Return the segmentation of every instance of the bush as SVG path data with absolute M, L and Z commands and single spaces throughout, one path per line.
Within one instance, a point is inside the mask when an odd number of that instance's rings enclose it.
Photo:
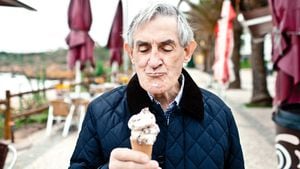
M 42 113 L 30 116 L 27 118 L 22 118 L 15 120 L 15 128 L 17 129 L 22 127 L 28 124 L 30 124 L 37 123 L 42 124 L 47 122 L 48 112 L 47 110 L 43 112 Z
M 241 69 L 246 68 L 251 68 L 251 65 L 249 59 L 248 58 L 246 59 L 242 59 L 240 62 L 240 67 Z
M 105 70 L 103 61 L 101 60 L 97 60 L 96 65 L 95 72 L 95 76 L 100 76 L 105 74 Z

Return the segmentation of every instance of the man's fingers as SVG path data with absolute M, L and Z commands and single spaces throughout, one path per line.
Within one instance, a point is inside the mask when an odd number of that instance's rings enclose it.
M 116 163 L 114 163 L 114 168 L 116 168 L 121 169 L 119 168 L 126 169 L 160 169 L 158 163 L 158 162 L 152 160 L 147 163 L 142 164 L 140 163 L 136 163 L 132 161 L 128 161 L 124 162 L 119 161 Z
M 132 150 L 127 148 L 115 148 L 111 153 L 110 159 L 109 166 L 110 169 L 121 169 L 119 168 L 126 169 L 160 169 L 157 161 L 152 160 L 151 161 L 147 155 L 141 152 Z
M 111 157 L 117 160 L 122 161 L 132 161 L 138 163 L 146 163 L 150 161 L 149 157 L 145 154 L 141 152 L 132 150 L 127 148 L 115 148 L 111 153 Z

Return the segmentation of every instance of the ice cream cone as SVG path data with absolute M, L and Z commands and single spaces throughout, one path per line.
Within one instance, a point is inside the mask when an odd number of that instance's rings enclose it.
M 152 149 L 153 145 L 149 144 L 142 144 L 144 143 L 140 144 L 137 140 L 131 140 L 131 146 L 133 150 L 140 151 L 148 155 L 151 160 L 152 154 Z
M 131 137 L 130 135 L 131 145 L 132 149 L 138 151 L 143 152 L 149 156 L 150 159 L 152 156 L 152 148 L 158 134 L 160 130 L 156 122 L 155 115 L 150 112 L 148 107 L 147 107 L 143 109 L 142 109 L 140 113 L 134 115 L 129 119 L 128 124 L 129 129 L 131 129 Z

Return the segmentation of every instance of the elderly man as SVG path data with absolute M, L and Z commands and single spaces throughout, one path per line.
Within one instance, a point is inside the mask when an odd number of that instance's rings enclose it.
M 136 72 L 126 87 L 122 86 L 101 96 L 90 103 L 76 147 L 71 159 L 71 168 L 147 169 L 155 169 L 159 168 L 174 169 L 244 169 L 244 162 L 238 132 L 231 110 L 215 95 L 198 87 L 183 67 L 184 63 L 190 60 L 196 46 L 191 28 L 182 14 L 173 6 L 166 4 L 157 4 L 149 7 L 139 13 L 133 20 L 126 35 L 124 47 L 130 58 Z M 127 125 L 129 118 L 145 107 L 149 108 L 157 120 L 160 131 L 153 146 L 153 151 L 151 159 L 144 153 L 130 149 L 130 131 Z

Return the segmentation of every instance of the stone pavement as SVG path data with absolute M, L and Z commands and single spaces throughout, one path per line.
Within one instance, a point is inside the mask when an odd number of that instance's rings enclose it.
M 31 134 L 31 135 L 24 139 L 20 140 L 16 140 L 15 146 L 18 152 L 18 158 L 16 163 L 14 169 L 62 169 L 68 167 L 69 161 L 76 143 L 77 137 L 77 131 L 71 127 L 69 135 L 66 137 L 62 137 L 62 133 L 63 125 L 61 124 L 56 124 L 53 128 L 51 135 L 47 137 L 45 129 Z M 8 158 L 7 162 L 11 159 Z
M 241 70 L 242 89 L 234 90 L 233 89 L 222 91 L 220 86 L 219 88 L 217 84 L 211 82 L 210 76 L 196 69 L 188 69 L 188 70 L 198 85 L 211 91 L 222 97 L 225 102 L 231 107 L 238 126 L 242 146 L 245 160 L 245 165 L 246 169 L 272 169 L 277 167 L 277 160 L 274 146 L 275 130 L 275 125 L 271 119 L 272 113 L 272 108 L 248 108 L 243 105 L 250 101 L 251 95 L 252 77 L 251 70 Z M 19 153 L 15 169 L 48 169 L 67 168 L 71 154 L 72 154 L 77 138 L 77 132 L 71 132 L 67 137 L 63 138 L 61 135 L 62 126 L 57 126 L 56 132 L 55 129 L 51 137 L 45 137 L 45 131 L 43 130 L 33 134 L 25 140 L 15 143 Z M 272 96 L 274 96 L 274 75 L 268 77 L 269 90 Z M 208 86 L 213 86 L 209 88 Z

